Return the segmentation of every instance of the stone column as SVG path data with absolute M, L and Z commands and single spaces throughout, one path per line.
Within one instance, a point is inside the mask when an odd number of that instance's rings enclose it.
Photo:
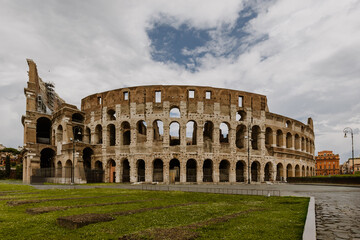
M 169 183 L 169 162 L 170 160 L 166 158 L 167 159 L 163 159 L 163 182 L 167 184 Z
M 179 158 L 180 164 L 180 181 L 181 183 L 185 183 L 186 181 L 186 165 L 187 161 L 186 159 L 182 159 L 180 160 Z
M 213 181 L 214 183 L 218 183 L 219 181 L 219 162 L 218 160 L 214 160 L 213 158 Z
M 197 173 L 197 183 L 202 183 L 203 181 L 203 160 L 197 160 L 197 169 L 196 167 Z
M 145 163 L 145 182 L 153 182 L 153 163 L 151 159 L 144 159 Z
M 115 160 L 114 158 L 115 164 L 116 162 L 115 171 L 115 182 L 118 183 L 122 182 L 122 165 L 121 160 Z
M 229 182 L 234 183 L 232 182 L 236 182 L 236 162 L 230 161 L 228 162 L 230 162 L 229 173 Z
M 130 157 L 129 159 L 128 157 L 130 168 L 130 182 L 133 183 L 138 181 L 137 173 L 136 160 L 134 157 Z

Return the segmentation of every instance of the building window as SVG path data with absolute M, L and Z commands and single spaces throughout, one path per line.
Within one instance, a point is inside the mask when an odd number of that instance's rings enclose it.
M 193 90 L 189 90 L 188 93 L 188 97 L 189 99 L 193 99 L 194 97 L 195 91 Z
M 211 91 L 206 91 L 206 99 L 211 99 Z
M 240 96 L 238 98 L 238 105 L 239 107 L 243 107 L 243 98 L 244 97 Z
M 129 98 L 129 92 L 125 92 L 123 93 L 124 97 L 124 100 L 128 100 Z
M 155 103 L 161 103 L 161 91 L 155 91 Z

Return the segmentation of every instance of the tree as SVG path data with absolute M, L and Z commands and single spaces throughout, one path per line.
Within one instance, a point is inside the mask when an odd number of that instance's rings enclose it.
M 5 165 L 5 175 L 7 178 L 10 177 L 10 169 L 11 171 L 10 162 L 10 156 L 8 155 L 6 156 Z

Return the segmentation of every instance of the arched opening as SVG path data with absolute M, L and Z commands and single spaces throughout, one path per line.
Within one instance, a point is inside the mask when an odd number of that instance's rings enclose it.
M 255 150 L 259 150 L 260 146 L 260 127 L 256 125 L 252 127 L 251 140 L 252 138 L 252 149 Z
M 269 147 L 273 144 L 273 133 L 272 129 L 268 127 L 267 129 L 266 127 L 265 138 L 265 145 Z
M 128 159 L 125 159 L 122 164 L 122 182 L 130 182 L 130 165 Z
M 254 161 L 251 165 L 251 181 L 255 182 L 259 182 L 259 177 L 260 163 L 258 161 Z
M 42 144 L 50 144 L 51 125 L 51 121 L 48 118 L 42 117 L 38 119 L 37 118 L 36 133 L 36 142 Z
M 178 159 L 172 159 L 170 162 L 169 167 L 170 173 L 169 171 L 170 182 L 180 182 L 180 163 Z
M 107 120 L 110 121 L 116 120 L 116 114 L 115 110 L 111 109 L 110 108 L 107 112 Z
M 153 123 L 153 132 L 154 130 L 153 136 L 153 140 L 156 141 L 162 142 L 163 140 L 163 122 L 159 120 L 155 120 Z
M 56 167 L 55 173 L 55 177 L 60 178 L 62 177 L 62 165 L 61 161 L 58 161 Z
M 225 143 L 229 143 L 229 124 L 224 122 L 220 124 L 219 131 L 220 131 L 219 138 L 220 144 Z
M 212 160 L 208 159 L 204 161 L 203 166 L 203 182 L 213 182 L 213 175 L 212 177 L 213 169 L 213 164 Z
M 196 182 L 197 180 L 197 165 L 196 160 L 192 159 L 189 159 L 186 164 L 186 182 Z
M 145 143 L 147 138 L 147 125 L 145 121 L 141 120 L 137 122 L 137 143 Z
M 230 165 L 229 161 L 225 160 L 222 160 L 219 165 L 219 172 L 220 176 L 218 177 L 220 177 L 219 181 L 222 182 L 229 182 L 229 173 Z
M 272 165 L 269 161 L 268 163 L 266 163 L 264 171 L 264 181 L 272 181 Z
M 236 117 L 236 121 L 244 121 L 246 118 L 246 112 L 242 110 L 238 111 L 237 110 Z
M 197 125 L 195 121 L 189 121 L 186 125 L 186 145 L 196 145 L 197 143 Z
M 72 116 L 72 122 L 81 123 L 83 123 L 84 119 L 83 115 L 79 113 L 74 113 Z
M 245 147 L 245 135 L 246 129 L 245 125 L 238 125 L 236 129 L 236 147 L 240 149 L 246 148 Z
M 145 182 L 145 161 L 141 159 L 140 158 L 137 162 L 137 174 L 138 182 Z
M 245 180 L 244 176 L 245 170 L 245 163 L 242 161 L 238 161 L 236 164 L 236 182 L 244 182 Z
M 301 166 L 297 165 L 295 167 L 295 177 L 300 177 L 301 176 L 300 167 Z
M 66 161 L 65 166 L 65 179 L 67 182 L 71 182 L 72 177 L 73 175 L 73 171 L 72 162 L 70 159 Z
M 302 170 L 301 175 L 303 177 L 305 177 L 305 166 L 302 166 Z
M 295 148 L 296 150 L 300 150 L 301 149 L 300 142 L 300 138 L 298 134 L 295 134 Z
M 305 139 L 303 136 L 301 139 L 301 150 L 304 151 L 305 151 L 306 147 L 305 144 L 306 146 Z
M 306 172 L 306 176 L 309 176 L 309 167 L 307 165 Z
M 290 164 L 288 164 L 287 167 L 287 177 L 286 175 L 287 179 L 289 177 L 293 177 L 292 169 L 292 165 Z
M 155 159 L 153 163 L 153 181 L 156 182 L 163 182 L 163 161 L 160 159 Z
M 84 137 L 84 142 L 90 144 L 91 142 L 91 131 L 89 127 L 86 127 Z
M 95 144 L 102 144 L 102 127 L 99 123 L 95 128 Z
M 77 126 L 73 126 L 72 129 L 73 136 L 76 142 L 77 141 L 82 141 L 83 139 L 83 129 L 81 127 Z
M 126 121 L 121 124 L 122 134 L 122 145 L 130 145 L 131 141 L 131 135 L 130 124 Z
M 116 182 L 116 164 L 114 160 L 113 159 L 109 159 L 111 160 L 108 160 L 107 167 L 108 171 L 109 181 L 107 182 L 112 183 Z
M 116 142 L 116 129 L 114 124 L 109 124 L 107 128 L 109 143 L 110 146 L 115 146 Z
M 45 169 L 45 168 L 47 169 L 54 168 L 55 150 L 48 148 L 44 148 L 40 153 L 40 168 Z M 50 172 L 46 174 L 46 175 L 50 177 Z
M 287 120 L 285 124 L 285 127 L 288 128 L 292 128 L 292 124 L 290 120 Z
M 287 133 L 286 138 L 286 148 L 292 148 L 293 147 L 292 144 L 292 134 L 291 133 Z
M 171 117 L 169 118 L 180 118 L 181 116 L 179 108 L 175 107 L 174 107 L 172 108 L 171 108 L 169 116 Z
M 170 134 L 170 146 L 180 145 L 180 124 L 177 122 L 172 122 L 170 125 L 169 136 Z
M 59 143 L 62 143 L 63 139 L 63 129 L 62 125 L 59 125 L 57 129 L 56 137 L 56 141 Z
M 281 130 L 277 130 L 276 137 L 276 146 L 278 147 L 282 147 L 283 145 L 283 132 Z
M 213 135 L 213 131 L 214 127 L 212 122 L 210 121 L 206 121 L 204 125 L 203 134 L 203 143 L 204 151 L 207 152 L 211 152 L 212 148 Z
M 104 171 L 103 168 L 103 164 L 100 160 L 96 161 L 94 166 L 94 170 L 87 170 L 92 173 L 92 177 L 91 181 L 87 181 L 90 182 L 95 182 L 95 183 L 99 182 L 103 182 Z
M 283 181 L 283 176 L 284 178 L 283 173 L 283 165 L 280 163 L 278 163 L 277 166 L 276 181 Z
M 92 149 L 88 147 L 83 150 L 83 165 L 85 172 L 87 172 L 91 170 L 91 160 L 92 156 L 94 153 Z

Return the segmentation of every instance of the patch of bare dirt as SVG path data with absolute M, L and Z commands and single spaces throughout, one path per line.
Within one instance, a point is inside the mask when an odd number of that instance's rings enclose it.
M 148 211 L 164 209 L 183 206 L 187 206 L 195 204 L 203 204 L 201 203 L 187 203 L 183 204 L 176 204 L 172 205 L 162 206 L 147 208 L 138 209 L 123 211 L 111 213 L 101 214 L 87 214 L 75 215 L 63 217 L 59 217 L 57 220 L 57 224 L 64 227 L 68 228 L 73 229 L 79 228 L 84 226 L 87 225 L 100 222 L 111 221 L 110 219 L 114 220 L 116 216 L 123 216 L 128 215 L 145 212 Z M 108 218 L 104 217 L 107 216 Z
M 137 240 L 145 239 L 168 240 L 168 239 L 175 240 L 190 240 L 195 239 L 200 235 L 194 230 L 211 225 L 226 222 L 241 215 L 256 211 L 262 211 L 266 209 L 251 209 L 249 210 L 243 211 L 232 214 L 219 217 L 200 222 L 194 223 L 187 225 L 178 227 L 168 228 L 158 228 L 146 230 L 136 233 L 125 235 L 119 238 L 119 240 Z

